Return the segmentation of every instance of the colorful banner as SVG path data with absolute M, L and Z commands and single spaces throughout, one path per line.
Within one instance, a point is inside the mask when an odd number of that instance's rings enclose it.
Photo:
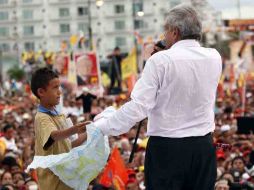
M 98 76 L 97 61 L 96 54 L 94 53 L 80 53 L 74 55 L 74 60 L 76 64 L 76 68 L 78 80 L 78 85 L 81 86 L 98 85 Z
M 55 60 L 53 65 L 53 69 L 57 71 L 61 77 L 67 77 L 68 73 L 68 66 L 70 62 L 70 58 L 69 54 L 61 53 L 60 53 L 55 56 Z
M 90 53 L 78 53 L 74 54 L 74 62 L 76 63 L 76 67 L 77 81 L 78 89 L 82 89 L 85 87 L 87 87 L 89 89 L 90 93 L 97 95 L 101 95 L 101 90 L 100 70 L 97 55 L 96 57 L 96 53 L 92 52 L 88 52 Z
M 69 82 L 77 87 L 77 76 L 76 67 L 76 63 L 73 61 L 71 61 L 68 66 L 68 82 Z

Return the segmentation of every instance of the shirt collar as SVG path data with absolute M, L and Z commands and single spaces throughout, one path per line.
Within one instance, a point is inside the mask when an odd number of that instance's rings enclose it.
M 188 40 L 181 40 L 177 42 L 174 44 L 173 45 L 171 48 L 180 47 L 200 47 L 200 45 L 198 41 L 196 40 L 190 39 L 186 39 Z
M 45 113 L 50 115 L 55 116 L 59 115 L 58 111 L 54 108 L 54 110 L 49 110 L 41 105 L 39 105 L 38 108 L 38 112 Z

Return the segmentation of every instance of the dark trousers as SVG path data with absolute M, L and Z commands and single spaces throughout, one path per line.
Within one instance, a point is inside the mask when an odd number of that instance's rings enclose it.
M 210 134 L 205 136 L 201 137 L 174 138 L 156 137 L 150 137 L 148 143 L 146 152 L 145 165 L 145 176 L 146 190 L 214 190 L 214 186 L 216 179 L 216 161 L 215 148 L 213 145 L 212 137 Z
M 111 78 L 110 89 L 114 88 L 115 82 L 116 80 L 117 82 L 117 86 L 120 90 L 121 88 L 121 77 L 120 73 L 117 74 L 116 72 L 112 72 L 111 76 L 109 77 Z

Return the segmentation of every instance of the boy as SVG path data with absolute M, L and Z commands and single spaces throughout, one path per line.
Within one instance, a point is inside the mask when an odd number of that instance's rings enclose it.
M 31 80 L 31 88 L 34 95 L 40 100 L 40 104 L 36 115 L 34 123 L 35 127 L 35 155 L 41 156 L 45 156 L 54 154 L 59 154 L 69 152 L 71 148 L 81 145 L 86 139 L 85 126 L 86 122 L 75 125 L 71 127 L 67 128 L 67 124 L 65 116 L 63 114 L 59 114 L 55 107 L 55 106 L 59 104 L 61 92 L 60 89 L 60 81 L 57 74 L 51 70 L 47 68 L 41 68 L 34 73 Z M 71 188 L 66 185 L 55 175 L 48 169 L 37 169 L 39 189 L 44 190 L 71 190 Z M 79 138 L 72 142 L 67 138 L 72 135 L 77 133 L 79 134 Z

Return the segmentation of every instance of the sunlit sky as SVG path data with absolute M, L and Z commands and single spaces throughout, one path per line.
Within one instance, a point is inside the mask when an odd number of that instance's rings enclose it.
M 226 19 L 239 18 L 239 15 L 238 2 L 240 2 L 240 10 L 241 18 L 253 18 L 254 20 L 254 0 L 208 0 L 208 1 L 216 10 L 221 11 L 222 15 L 222 18 Z

